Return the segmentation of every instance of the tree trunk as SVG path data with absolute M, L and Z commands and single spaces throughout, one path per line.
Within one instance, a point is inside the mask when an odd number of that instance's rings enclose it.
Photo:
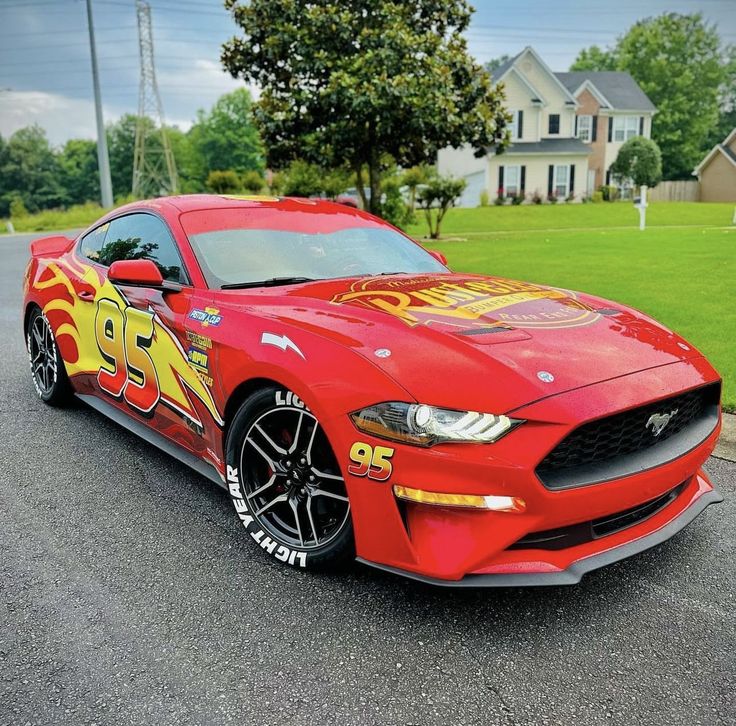
M 368 202 L 365 191 L 365 187 L 363 179 L 363 166 L 361 162 L 355 162 L 353 166 L 356 180 L 356 188 L 361 201 L 362 207 L 366 211 L 368 208 Z

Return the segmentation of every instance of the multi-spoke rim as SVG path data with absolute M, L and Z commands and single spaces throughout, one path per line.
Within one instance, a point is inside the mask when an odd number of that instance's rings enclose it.
M 44 315 L 37 315 L 33 321 L 28 337 L 28 343 L 30 363 L 33 380 L 40 395 L 45 396 L 51 392 L 57 379 L 58 365 L 56 348 L 51 329 Z
M 314 549 L 325 546 L 340 534 L 349 517 L 349 503 L 344 483 L 336 459 L 325 434 L 316 418 L 306 409 L 279 406 L 262 413 L 248 430 L 241 449 L 240 466 L 245 491 L 252 513 L 266 531 L 280 543 L 303 549 Z

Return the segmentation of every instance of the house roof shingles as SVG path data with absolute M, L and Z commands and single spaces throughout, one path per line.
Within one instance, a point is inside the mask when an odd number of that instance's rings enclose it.
M 588 79 L 595 87 L 608 101 L 614 109 L 648 111 L 655 111 L 656 107 L 634 80 L 628 72 L 608 71 L 578 71 L 574 72 L 559 72 L 554 74 L 572 94 Z

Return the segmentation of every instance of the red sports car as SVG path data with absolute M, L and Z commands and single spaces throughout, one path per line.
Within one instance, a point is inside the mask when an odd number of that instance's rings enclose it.
M 433 583 L 467 586 L 573 584 L 586 572 L 651 547 L 676 533 L 719 497 L 701 468 L 714 446 L 720 427 L 720 376 L 691 344 L 638 311 L 588 295 L 510 279 L 450 272 L 441 254 L 428 252 L 392 226 L 361 211 L 325 201 L 193 195 L 130 204 L 107 215 L 74 240 L 56 236 L 33 241 L 25 280 L 24 325 L 33 383 L 41 399 L 56 406 L 73 394 L 229 490 L 238 517 L 261 550 L 287 565 L 303 568 L 333 566 L 351 559 Z

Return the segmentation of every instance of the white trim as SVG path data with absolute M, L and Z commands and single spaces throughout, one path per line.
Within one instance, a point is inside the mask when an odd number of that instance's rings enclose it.
M 590 79 L 586 79 L 575 91 L 573 95 L 576 97 L 584 90 L 588 90 L 598 101 L 601 106 L 613 109 L 614 107 L 598 89 Z
M 514 62 L 515 65 L 525 54 L 530 53 L 537 61 L 540 65 L 548 74 L 567 98 L 572 101 L 576 109 L 579 105 L 577 100 L 543 60 L 533 48 L 532 46 L 527 46 L 517 58 Z
M 736 166 L 736 162 L 725 150 L 726 144 L 718 144 L 711 149 L 711 150 L 695 169 L 693 170 L 692 175 L 700 177 L 702 171 L 710 162 L 717 152 L 721 152 L 729 162 Z M 727 139 L 733 138 L 736 133 L 736 129 L 733 130 Z
M 600 108 L 599 115 L 607 116 L 626 115 L 635 115 L 651 117 L 658 112 L 656 110 L 652 110 L 607 108 L 608 109 Z
M 523 73 L 513 66 L 512 66 L 498 79 L 497 83 L 501 82 L 501 79 L 504 78 L 513 71 L 519 79 L 533 95 L 531 100 L 538 99 L 541 103 L 542 106 L 546 106 L 548 101 L 540 94 L 528 80 Z
M 734 127 L 734 128 L 722 143 L 723 146 L 728 146 L 733 139 L 736 138 L 736 127 Z

